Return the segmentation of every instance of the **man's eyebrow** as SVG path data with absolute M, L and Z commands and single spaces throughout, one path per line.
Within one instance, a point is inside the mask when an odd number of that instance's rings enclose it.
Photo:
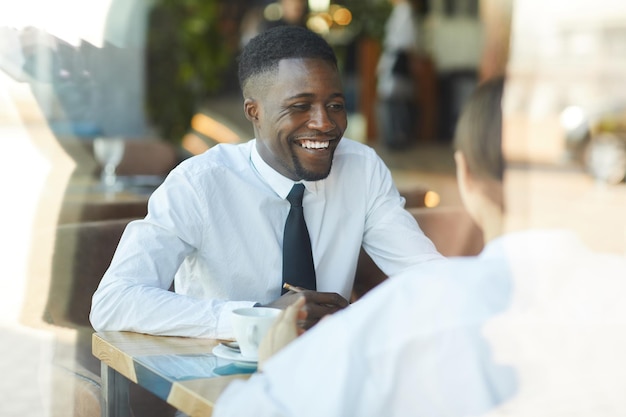
M 303 98 L 309 98 L 314 96 L 314 94 L 312 93 L 300 93 L 295 95 L 287 97 L 286 98 L 285 100 L 291 100 Z
M 315 94 L 313 93 L 300 93 L 286 98 L 285 101 L 303 98 L 310 98 L 315 96 Z M 345 99 L 345 97 L 343 93 L 338 92 L 336 93 L 331 94 L 329 98 L 333 99 L 338 98 Z

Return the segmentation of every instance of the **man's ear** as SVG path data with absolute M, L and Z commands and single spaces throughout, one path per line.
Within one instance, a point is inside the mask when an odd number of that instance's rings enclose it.
M 255 124 L 258 120 L 258 114 L 259 110 L 257 101 L 251 98 L 246 98 L 244 101 L 244 113 L 246 117 L 251 123 Z

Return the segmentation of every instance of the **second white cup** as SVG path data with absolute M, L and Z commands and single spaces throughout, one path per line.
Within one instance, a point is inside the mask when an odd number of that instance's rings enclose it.
M 260 343 L 282 310 L 274 308 L 264 307 L 252 307 L 248 308 L 239 308 L 232 311 L 232 322 L 235 337 L 238 343 L 243 357 L 250 359 L 258 359 L 258 351 Z

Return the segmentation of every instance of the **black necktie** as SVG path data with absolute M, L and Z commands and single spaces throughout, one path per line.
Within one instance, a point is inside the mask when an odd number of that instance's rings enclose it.
M 294 185 L 287 198 L 291 206 L 285 225 L 283 244 L 283 283 L 286 283 L 307 289 L 316 290 L 316 279 L 310 240 L 303 213 L 302 201 L 305 188 L 303 184 L 299 183 Z M 282 294 L 288 291 L 283 288 Z

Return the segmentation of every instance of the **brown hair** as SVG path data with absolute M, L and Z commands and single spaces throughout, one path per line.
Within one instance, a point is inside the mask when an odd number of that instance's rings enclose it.
M 466 102 L 464 106 L 455 131 L 454 144 L 455 148 L 465 156 L 470 173 L 476 178 L 489 179 L 502 182 L 503 178 L 505 165 L 502 150 L 502 109 L 501 105 L 504 86 L 504 77 L 499 76 L 481 83 Z

